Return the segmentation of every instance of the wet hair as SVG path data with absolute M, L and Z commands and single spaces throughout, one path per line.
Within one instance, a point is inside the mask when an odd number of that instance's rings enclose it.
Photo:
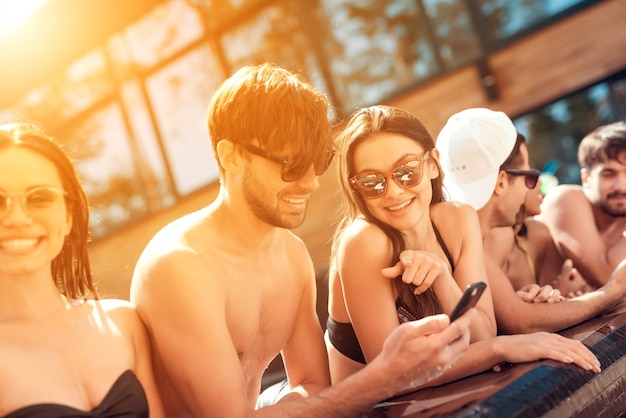
M 392 256 L 389 262 L 391 267 L 398 261 L 400 253 L 407 248 L 405 238 L 401 232 L 376 218 L 368 209 L 364 199 L 350 184 L 349 179 L 356 174 L 354 166 L 354 154 L 357 147 L 363 142 L 373 135 L 381 133 L 393 133 L 402 135 L 418 143 L 426 150 L 432 150 L 435 146 L 434 140 L 422 123 L 410 113 L 394 107 L 379 105 L 357 110 L 338 127 L 336 140 L 339 151 L 338 171 L 340 188 L 344 197 L 342 210 L 343 214 L 342 219 L 335 234 L 332 252 L 336 254 L 339 243 L 345 230 L 355 219 L 362 216 L 370 223 L 380 228 L 389 239 L 392 245 Z M 417 318 L 423 317 L 441 312 L 441 306 L 431 288 L 417 298 L 413 292 L 416 286 L 405 284 L 398 275 L 394 282 L 400 300 L 411 312 Z M 431 180 L 432 192 L 431 205 L 445 200 L 443 189 L 443 171 L 439 169 L 440 176 Z M 431 160 L 438 164 L 436 159 Z
M 23 123 L 0 125 L 0 150 L 18 147 L 30 150 L 46 158 L 54 164 L 62 181 L 63 189 L 67 192 L 66 205 L 72 219 L 72 228 L 70 232 L 65 238 L 62 249 L 52 262 L 51 269 L 52 277 L 60 292 L 71 299 L 98 299 L 98 295 L 92 280 L 92 274 L 88 256 L 89 222 L 88 201 L 85 193 L 78 179 L 73 163 L 58 143 L 42 129 L 36 125 Z
M 578 149 L 578 161 L 581 168 L 590 169 L 595 163 L 602 163 L 608 160 L 614 160 L 626 165 L 626 122 L 617 122 L 608 125 L 600 126 L 585 136 L 580 143 Z
M 255 139 L 261 148 L 274 155 L 289 155 L 288 167 L 307 167 L 328 159 L 327 150 L 332 147 L 331 127 L 328 118 L 328 101 L 325 95 L 316 90 L 299 75 L 270 63 L 265 63 L 260 65 L 243 67 L 224 82 L 218 89 L 211 100 L 208 111 L 208 129 L 220 173 L 224 171 L 217 155 L 217 144 L 224 139 L 237 143 L 251 144 Z

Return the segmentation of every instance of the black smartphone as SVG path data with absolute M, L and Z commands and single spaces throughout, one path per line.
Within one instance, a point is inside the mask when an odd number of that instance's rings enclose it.
M 487 287 L 486 283 L 482 282 L 476 282 L 468 285 L 465 291 L 460 300 L 450 315 L 450 322 L 452 322 L 468 310 L 476 305 L 477 302 L 486 288 Z

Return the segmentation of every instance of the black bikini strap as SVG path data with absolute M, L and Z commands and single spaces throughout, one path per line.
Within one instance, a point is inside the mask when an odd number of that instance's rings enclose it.
M 453 273 L 455 269 L 455 265 L 451 255 L 444 241 L 443 240 L 441 235 L 434 223 L 435 222 L 431 222 L 437 239 L 449 262 L 451 266 L 452 270 Z

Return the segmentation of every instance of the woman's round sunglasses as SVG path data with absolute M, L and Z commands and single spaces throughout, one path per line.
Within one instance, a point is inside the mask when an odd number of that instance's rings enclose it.
M 68 195 L 66 191 L 53 187 L 43 186 L 39 186 L 23 191 L 8 192 L 0 189 L 0 217 L 7 216 L 12 209 L 13 205 L 20 202 L 25 213 L 29 216 L 33 216 L 38 215 L 48 210 L 56 204 L 63 198 L 66 198 Z
M 364 171 L 354 176 L 349 179 L 350 184 L 366 198 L 371 199 L 380 197 L 384 195 L 387 189 L 387 179 L 390 178 L 400 187 L 405 189 L 410 188 L 419 184 L 422 178 L 423 170 L 423 162 L 429 159 L 429 151 L 427 151 L 421 156 L 414 155 L 403 160 L 394 166 L 390 171 L 385 173 L 378 171 Z
M 515 176 L 525 176 L 525 184 L 528 189 L 534 189 L 538 182 L 539 177 L 541 173 L 539 170 L 535 169 L 524 170 L 522 169 L 507 169 L 503 170 L 508 174 Z

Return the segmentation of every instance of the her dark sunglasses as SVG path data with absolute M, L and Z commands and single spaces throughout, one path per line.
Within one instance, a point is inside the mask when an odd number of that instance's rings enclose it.
M 273 156 L 264 150 L 251 144 L 237 143 L 248 152 L 272 162 L 276 163 L 282 166 L 281 173 L 282 180 L 286 182 L 292 182 L 304 177 L 310 166 L 299 165 L 288 167 L 289 161 Z M 331 147 L 325 151 L 325 153 L 323 157 L 313 163 L 315 173 L 318 177 L 327 170 L 331 163 L 335 153 L 335 148 Z
M 350 184 L 366 198 L 371 199 L 380 197 L 385 194 L 387 187 L 387 179 L 392 178 L 395 183 L 400 187 L 405 189 L 413 187 L 421 182 L 423 171 L 423 162 L 429 159 L 429 151 L 427 151 L 421 156 L 413 156 L 409 157 L 395 165 L 390 172 L 385 173 L 377 171 L 366 171 L 358 174 L 349 179 Z
M 538 182 L 539 177 L 541 173 L 539 170 L 535 169 L 524 170 L 520 169 L 506 169 L 505 172 L 512 175 L 517 176 L 525 176 L 525 184 L 528 189 L 534 189 Z

